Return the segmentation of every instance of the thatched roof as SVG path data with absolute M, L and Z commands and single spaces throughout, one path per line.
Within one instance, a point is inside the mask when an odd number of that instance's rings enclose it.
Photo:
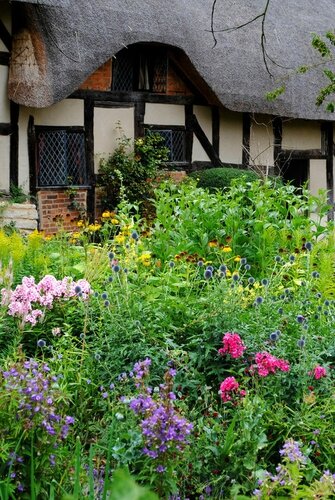
M 22 58 L 16 63 L 14 46 L 9 84 L 9 96 L 16 102 L 35 107 L 45 107 L 69 95 L 98 67 L 125 46 L 140 42 L 158 42 L 181 48 L 189 58 L 196 69 L 224 106 L 235 111 L 256 112 L 311 119 L 333 119 L 332 115 L 315 106 L 315 100 L 318 90 L 327 83 L 319 67 L 304 74 L 296 74 L 294 69 L 304 64 L 312 64 L 320 60 L 311 46 L 312 33 L 323 34 L 332 28 L 335 15 L 335 0 L 272 0 L 265 20 L 266 50 L 275 64 L 268 60 L 269 67 L 275 78 L 270 78 L 264 64 L 260 40 L 261 32 L 261 19 L 237 31 L 217 33 L 217 44 L 213 49 L 213 37 L 209 31 L 212 0 L 76 0 L 38 0 L 27 2 L 24 7 L 21 0 L 16 9 L 26 8 L 24 16 L 26 27 L 24 34 L 29 41 L 30 55 L 26 64 Z M 266 0 L 217 0 L 214 28 L 221 29 L 230 28 L 248 21 L 263 10 Z M 289 74 L 286 93 L 270 103 L 265 98 L 265 93 L 273 89 Z

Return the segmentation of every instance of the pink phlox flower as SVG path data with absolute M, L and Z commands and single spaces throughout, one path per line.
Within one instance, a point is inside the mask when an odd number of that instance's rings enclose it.
M 317 365 L 310 373 L 309 371 L 309 375 L 312 375 L 316 380 L 320 380 L 319 379 L 327 376 L 327 372 L 325 368 L 319 365 Z
M 28 322 L 32 324 L 33 326 L 36 325 L 37 321 L 37 320 L 39 317 L 43 317 L 43 311 L 36 309 L 37 310 L 33 310 L 29 315 L 28 313 L 25 317 L 25 322 Z
M 75 289 L 78 285 L 82 291 L 82 296 L 85 300 L 92 291 L 89 283 L 84 278 L 75 283 L 71 278 L 66 277 L 61 280 L 57 280 L 53 275 L 45 275 L 37 285 L 33 277 L 24 277 L 21 284 L 16 287 L 14 291 L 3 289 L 1 291 L 1 305 L 8 307 L 8 314 L 14 316 L 18 316 L 22 317 L 24 321 L 35 325 L 38 318 L 43 317 L 43 313 L 38 306 L 42 306 L 51 309 L 55 299 L 71 297 L 76 296 Z
M 235 392 L 236 393 L 239 387 L 239 384 L 233 375 L 232 377 L 228 377 L 221 382 L 220 387 L 220 393 L 222 401 L 225 402 L 232 400 L 231 393 Z
M 227 332 L 223 337 L 222 342 L 224 347 L 219 349 L 218 351 L 220 355 L 229 354 L 233 358 L 240 358 L 243 354 L 246 349 L 245 345 L 240 337 L 237 333 L 233 333 Z
M 289 371 L 290 367 L 289 363 L 285 360 L 277 358 L 269 353 L 264 351 L 265 352 L 259 352 L 255 355 L 255 359 L 258 372 L 259 376 L 265 377 L 271 373 L 275 373 L 278 370 L 286 372 Z

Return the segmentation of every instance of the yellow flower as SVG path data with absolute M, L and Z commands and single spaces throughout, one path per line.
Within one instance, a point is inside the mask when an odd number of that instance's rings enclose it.
M 114 218 L 112 218 L 111 221 L 112 224 L 115 225 L 119 224 L 119 223 L 118 219 Z
M 79 220 L 77 223 L 77 227 L 79 228 L 84 227 L 84 221 L 83 220 Z
M 223 252 L 228 253 L 232 251 L 231 247 L 230 247 L 226 245 L 224 245 L 222 249 Z
M 72 236 L 73 239 L 77 239 L 80 238 L 81 234 L 80 232 L 73 232 L 71 236 Z
M 231 271 L 228 269 L 226 271 L 226 275 L 227 277 L 231 277 L 232 275 Z
M 208 246 L 211 247 L 217 247 L 218 245 L 218 241 L 216 240 L 211 240 L 210 242 L 209 240 Z
M 45 241 L 49 241 L 53 239 L 53 236 L 51 235 L 46 235 L 44 238 Z
M 102 218 L 109 218 L 111 217 L 111 213 L 108 211 L 104 211 L 102 214 Z
M 120 244 L 124 243 L 125 239 L 125 236 L 121 234 L 117 234 L 119 235 L 116 235 L 114 239 L 116 243 Z
M 149 266 L 150 264 L 151 256 L 151 252 L 149 251 L 145 251 L 138 257 L 138 261 L 144 265 L 145 266 Z
M 240 262 L 241 258 L 240 256 L 237 256 L 234 258 L 234 262 Z
M 88 227 L 89 231 L 95 232 L 99 230 L 101 228 L 101 224 L 94 223 L 96 224 L 90 224 Z

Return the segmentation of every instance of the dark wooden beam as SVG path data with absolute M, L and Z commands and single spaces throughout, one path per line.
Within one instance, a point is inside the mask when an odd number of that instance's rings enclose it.
M 282 119 L 279 117 L 275 117 L 272 121 L 273 132 L 274 138 L 273 159 L 274 163 L 274 171 L 275 175 L 280 175 L 281 167 L 280 161 L 280 157 L 282 150 Z
M 142 137 L 144 136 L 144 126 L 145 106 L 145 102 L 136 102 L 134 108 L 134 132 L 135 138 Z
M 333 174 L 334 158 L 334 150 L 333 127 L 333 122 L 327 122 L 321 124 L 322 144 L 322 149 L 326 155 L 326 172 L 327 192 L 328 204 L 332 207 L 328 215 L 328 220 L 333 220 L 334 216 L 334 178 Z
M 89 98 L 95 101 L 105 102 L 113 102 L 116 104 L 121 102 L 130 103 L 142 102 L 168 104 L 181 104 L 179 105 L 193 104 L 195 100 L 194 96 L 190 96 L 155 94 L 147 92 L 137 92 L 101 91 L 86 90 L 80 89 L 72 93 L 68 98 L 88 99 Z M 204 104 L 205 102 L 201 102 L 197 99 L 197 104 Z
M 0 65 L 9 66 L 10 53 L 8 52 L 0 51 Z
M 213 107 L 212 108 L 212 141 L 213 147 L 219 157 L 220 153 L 220 112 L 219 107 L 215 106 Z
M 12 39 L 11 35 L 8 31 L 1 19 L 0 20 L 0 38 L 4 44 L 8 51 L 11 51 L 12 43 Z
M 185 137 L 185 158 L 190 168 L 192 162 L 193 142 L 193 130 L 192 126 L 193 112 L 193 105 L 190 104 L 185 106 L 185 130 L 186 128 Z
M 87 175 L 87 183 L 91 186 L 87 193 L 87 213 L 89 218 L 93 221 L 95 218 L 95 189 L 94 160 L 94 102 L 92 98 L 86 98 L 84 102 L 84 118 L 85 140 L 86 163 Z
M 18 165 L 18 154 L 19 140 L 18 129 L 19 109 L 19 105 L 10 100 L 10 116 L 11 124 L 10 147 L 10 183 L 16 186 L 20 185 L 19 184 Z
M 242 134 L 243 132 L 242 145 L 242 164 L 244 168 L 248 168 L 250 163 L 250 134 L 251 122 L 251 118 L 249 113 L 243 113 L 243 129 Z
M 286 161 L 290 159 L 294 159 L 298 160 L 299 159 L 303 160 L 314 159 L 327 159 L 327 154 L 325 153 L 320 149 L 312 149 L 300 150 L 292 149 L 286 150 L 288 149 L 282 149 L 279 155 L 279 159 L 282 161 Z
M 34 117 L 30 115 L 29 117 L 27 134 L 28 140 L 28 147 L 29 169 L 29 191 L 32 196 L 35 196 L 37 191 L 37 179 L 36 156 L 36 136 L 34 122 Z
M 7 136 L 11 134 L 12 132 L 11 124 L 5 123 L 0 123 L 0 135 L 4 135 Z
M 192 128 L 195 135 L 198 139 L 201 145 L 208 156 L 214 167 L 215 166 L 222 166 L 222 163 L 217 153 L 201 127 L 195 115 L 193 113 L 192 118 Z

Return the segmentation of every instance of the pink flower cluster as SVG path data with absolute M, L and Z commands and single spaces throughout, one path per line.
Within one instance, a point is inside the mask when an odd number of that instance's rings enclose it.
M 229 332 L 224 334 L 222 341 L 224 347 L 219 349 L 218 351 L 220 355 L 229 354 L 233 358 L 240 358 L 243 354 L 246 349 L 245 345 L 240 337 L 237 333 L 231 333 Z
M 277 358 L 269 353 L 264 351 L 262 352 L 258 352 L 255 356 L 256 365 L 258 372 L 261 377 L 265 377 L 271 373 L 275 373 L 278 370 L 286 372 L 290 370 L 290 364 L 285 360 Z
M 3 288 L 1 291 L 1 306 L 8 306 L 8 315 L 20 317 L 24 323 L 30 323 L 34 326 L 37 322 L 38 318 L 43 317 L 43 311 L 40 306 L 51 309 L 55 299 L 68 298 L 78 295 L 86 299 L 92 291 L 89 283 L 85 280 L 81 279 L 76 282 L 69 277 L 58 280 L 53 275 L 46 275 L 38 284 L 33 277 L 24 277 L 21 284 L 16 287 L 14 291 Z
M 319 379 L 327 376 L 327 373 L 325 368 L 319 365 L 318 365 L 308 374 L 314 377 L 314 379 L 318 380 Z
M 220 391 L 221 398 L 223 402 L 231 401 L 232 400 L 232 396 L 241 396 L 241 397 L 245 396 L 246 392 L 243 390 L 239 390 L 239 384 L 236 380 L 235 377 L 231 376 L 233 377 L 228 377 L 221 383 L 220 387 Z

